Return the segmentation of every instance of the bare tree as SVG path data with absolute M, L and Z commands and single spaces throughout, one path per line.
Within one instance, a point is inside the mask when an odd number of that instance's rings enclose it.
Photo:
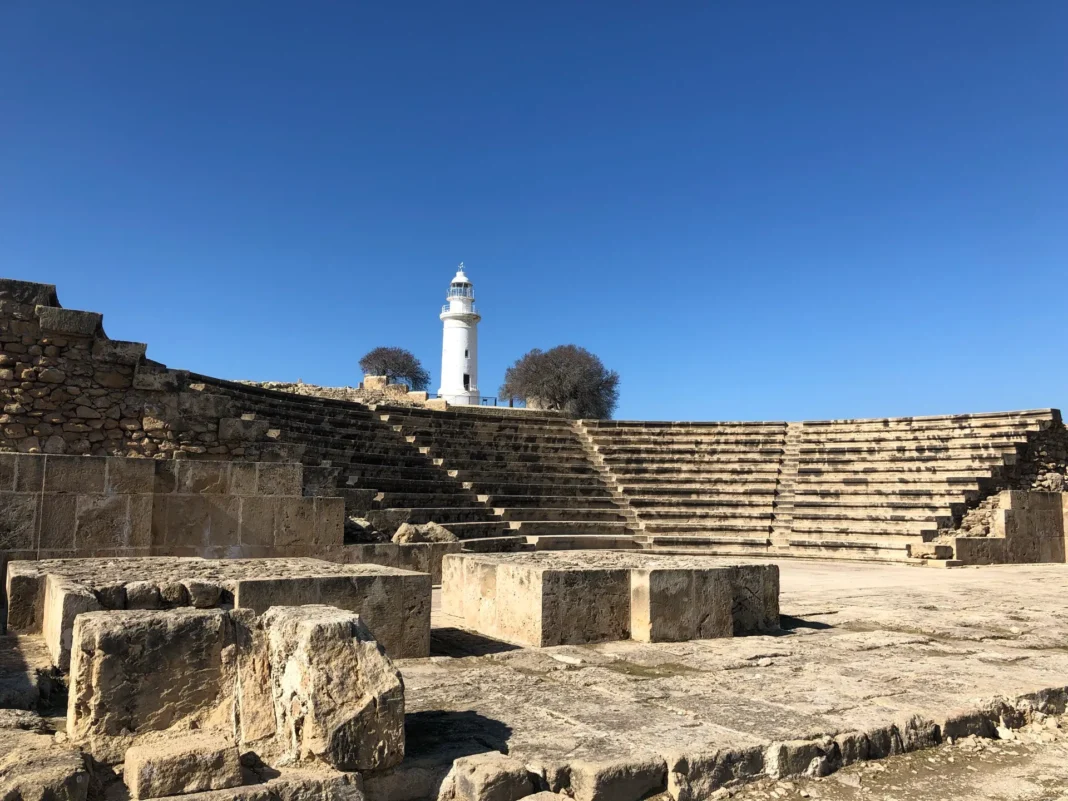
M 538 349 L 531 350 L 506 371 L 504 382 L 498 392 L 502 397 L 521 399 L 545 409 L 561 410 L 575 417 L 590 418 L 610 418 L 618 402 L 619 374 L 607 369 L 598 357 L 585 349 L 574 345 L 561 345 L 544 352 Z
M 359 365 L 366 375 L 386 376 L 389 382 L 402 382 L 408 384 L 411 389 L 418 391 L 425 390 L 429 384 L 430 375 L 422 366 L 419 360 L 408 350 L 397 347 L 376 347 L 359 360 Z

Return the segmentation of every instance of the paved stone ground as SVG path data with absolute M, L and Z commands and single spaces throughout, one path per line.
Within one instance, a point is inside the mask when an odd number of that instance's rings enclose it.
M 740 801 L 800 801 L 805 798 L 826 801 L 952 801 L 970 799 L 989 801 L 1065 801 L 1068 797 L 1068 720 L 1051 718 L 1042 723 L 1008 735 L 1013 739 L 992 741 L 970 737 L 953 744 L 872 762 L 854 764 L 824 779 L 762 780 L 737 789 L 722 789 L 712 798 L 731 798 Z
M 783 631 L 779 634 L 673 644 L 614 643 L 537 649 L 515 648 L 458 629 L 456 621 L 435 613 L 431 660 L 402 661 L 409 716 L 410 754 L 431 757 L 449 741 L 448 751 L 506 750 L 532 764 L 571 763 L 579 759 L 635 761 L 677 752 L 700 753 L 723 747 L 758 745 L 884 726 L 914 713 L 936 721 L 955 709 L 974 709 L 995 696 L 1015 697 L 1068 684 L 1068 565 L 986 567 L 944 570 L 888 565 L 781 561 Z

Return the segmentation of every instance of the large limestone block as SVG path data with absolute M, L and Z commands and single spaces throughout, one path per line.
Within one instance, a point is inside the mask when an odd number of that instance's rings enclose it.
M 357 614 L 327 606 L 273 607 L 262 617 L 269 650 L 270 674 L 278 731 L 285 757 L 292 761 L 315 759 L 341 770 L 376 771 L 399 764 L 404 754 L 404 697 L 402 677 Z
M 733 636 L 731 576 L 726 569 L 636 568 L 631 571 L 631 639 L 647 642 L 677 642 L 690 640 Z
M 62 670 L 69 669 L 74 622 L 79 614 L 102 610 L 101 605 L 93 592 L 82 585 L 64 577 L 50 574 L 45 580 L 45 590 L 43 612 L 42 633 L 55 666 Z
M 779 570 L 777 565 L 750 565 L 732 566 L 726 569 L 730 572 L 733 600 L 734 634 L 745 634 L 778 629 L 780 624 L 779 619 Z
M 104 762 L 119 762 L 133 735 L 185 725 L 207 728 L 229 725 L 232 716 L 237 630 L 236 614 L 217 610 L 178 609 L 162 611 L 140 610 L 93 612 L 79 615 L 74 622 L 69 684 L 67 736 Z
M 234 787 L 242 784 L 242 771 L 239 752 L 235 744 L 218 733 L 199 732 L 152 738 L 128 749 L 125 756 L 123 777 L 133 799 L 144 799 Z
M 81 753 L 56 743 L 52 736 L 23 730 L 0 729 L 0 798 L 4 801 L 85 801 L 89 785 L 89 777 Z
M 539 646 L 549 646 L 614 641 L 628 639 L 630 632 L 630 578 L 627 569 L 599 569 L 567 570 L 544 569 L 540 571 L 540 601 L 541 613 Z M 523 586 L 537 580 L 515 565 L 507 565 L 499 574 L 498 610 L 508 609 L 502 603 L 508 596 L 510 588 Z
M 432 589 L 431 577 L 427 574 L 373 565 L 352 568 L 364 572 L 350 574 L 284 578 L 243 579 L 235 583 L 235 606 L 262 613 L 272 606 L 327 605 L 357 613 L 392 658 L 428 657 L 430 646 L 430 620 Z

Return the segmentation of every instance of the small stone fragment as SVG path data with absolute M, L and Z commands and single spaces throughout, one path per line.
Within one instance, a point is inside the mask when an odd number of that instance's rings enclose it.
M 127 750 L 123 776 L 133 798 L 144 799 L 235 787 L 242 784 L 242 773 L 239 752 L 235 744 L 214 733 L 201 733 L 152 738 Z

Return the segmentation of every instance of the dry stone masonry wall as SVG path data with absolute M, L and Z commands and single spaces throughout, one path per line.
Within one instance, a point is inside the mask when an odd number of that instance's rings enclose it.
M 3 415 L 0 419 L 0 450 L 34 453 L 171 457 L 178 454 L 222 458 L 276 459 L 285 453 L 270 438 L 268 429 L 256 421 L 241 419 L 226 400 L 205 392 L 203 385 L 190 380 L 188 373 L 171 370 L 145 357 L 146 344 L 109 339 L 104 332 L 102 314 L 61 308 L 54 286 L 0 278 L 0 398 L 3 402 Z

